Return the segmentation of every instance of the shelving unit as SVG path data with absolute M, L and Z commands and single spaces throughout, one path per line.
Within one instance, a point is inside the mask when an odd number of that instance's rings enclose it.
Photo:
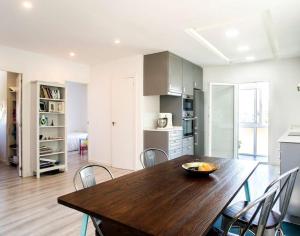
M 10 86 L 16 87 L 16 82 L 12 80 L 8 82 L 7 99 L 8 107 L 7 105 L 8 110 L 7 115 L 7 124 L 8 128 L 7 129 L 8 133 L 7 140 L 8 147 L 7 150 L 8 160 L 11 165 L 17 166 L 18 164 L 17 142 L 16 125 L 16 91 L 12 91 L 10 90 Z
M 61 84 L 37 81 L 32 83 L 33 89 L 33 102 L 35 106 L 33 117 L 33 126 L 35 130 L 35 134 L 33 138 L 36 144 L 33 150 L 34 157 L 33 164 L 33 170 L 37 178 L 40 178 L 40 174 L 50 171 L 56 170 L 67 171 L 66 131 L 65 120 L 65 103 L 66 91 L 65 86 Z

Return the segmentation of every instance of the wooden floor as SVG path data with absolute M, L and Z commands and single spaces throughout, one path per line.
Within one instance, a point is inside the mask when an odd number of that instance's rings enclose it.
M 74 191 L 72 180 L 75 172 L 80 166 L 87 163 L 86 159 L 81 157 L 77 154 L 69 155 L 69 171 L 61 174 L 42 176 L 38 181 L 35 177 L 19 178 L 15 168 L 0 163 L 0 235 L 15 236 L 48 236 L 53 235 L 57 236 L 64 235 L 79 235 L 81 223 L 82 214 L 74 210 L 68 208 L 61 205 L 57 204 L 57 197 L 70 192 Z M 250 186 L 251 194 L 253 198 L 257 196 L 263 192 L 266 185 L 274 178 L 278 175 L 278 168 L 266 165 L 260 165 L 250 180 Z M 110 168 L 114 176 L 117 177 L 128 173 L 131 171 L 112 168 Z M 88 235 L 94 235 L 94 229 L 91 222 L 88 229 Z M 97 172 L 98 181 L 104 181 L 107 177 Z M 234 201 L 240 199 L 244 199 L 243 189 L 238 195 Z
M 61 205 L 57 204 L 57 197 L 74 191 L 73 182 L 73 177 L 76 170 L 81 166 L 87 163 L 86 157 L 81 157 L 77 154 L 71 154 L 69 157 L 69 170 L 64 173 L 42 176 L 39 180 L 33 177 L 21 178 L 17 176 L 16 168 L 0 163 L 0 236 L 48 236 L 53 235 L 57 236 L 64 235 L 79 235 L 81 224 L 81 218 L 82 214 Z M 115 178 L 128 173 L 131 171 L 112 168 L 110 168 Z M 92 223 L 89 223 L 88 235 L 95 235 Z M 97 180 L 104 180 L 108 177 L 97 173 Z

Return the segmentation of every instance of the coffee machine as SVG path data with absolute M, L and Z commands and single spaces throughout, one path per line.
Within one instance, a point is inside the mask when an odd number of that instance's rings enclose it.
M 168 129 L 173 128 L 172 119 L 172 113 L 159 113 L 157 121 L 157 128 L 160 129 Z

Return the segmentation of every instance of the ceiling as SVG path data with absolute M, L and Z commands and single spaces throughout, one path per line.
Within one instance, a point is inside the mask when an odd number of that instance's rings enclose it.
M 217 65 L 278 58 L 300 56 L 300 0 L 188 0 L 184 1 L 176 0 L 87 0 L 83 1 L 73 0 L 31 0 L 33 8 L 29 10 L 22 6 L 23 0 L 0 0 L 0 44 L 17 48 L 64 58 L 87 64 L 95 64 L 139 53 L 146 54 L 166 50 L 173 52 L 200 65 Z M 234 38 L 226 38 L 227 29 L 236 29 L 240 33 Z M 194 37 L 187 33 L 187 29 L 193 29 L 198 36 Z M 238 51 L 237 47 L 247 46 L 248 51 Z M 71 51 L 76 53 L 76 57 L 70 58 L 69 54 Z M 119 45 L 114 43 L 114 39 L 120 39 Z

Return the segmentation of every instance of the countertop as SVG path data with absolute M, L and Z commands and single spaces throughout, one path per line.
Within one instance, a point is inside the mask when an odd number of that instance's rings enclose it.
M 284 135 L 279 138 L 278 142 L 283 143 L 300 143 L 300 136 L 292 135 L 293 136 L 289 135 L 287 135 L 291 132 L 289 131 L 291 130 L 287 131 Z
M 182 130 L 182 126 L 174 126 L 171 128 L 144 128 L 144 131 L 161 131 L 170 132 L 176 130 Z

